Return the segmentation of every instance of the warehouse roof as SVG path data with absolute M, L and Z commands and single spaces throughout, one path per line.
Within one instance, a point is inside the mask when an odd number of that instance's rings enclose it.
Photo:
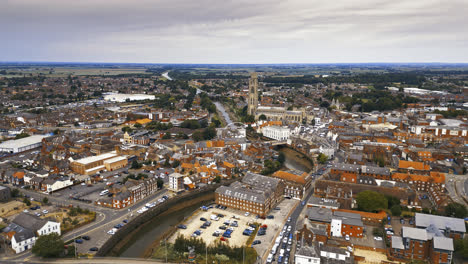
M 19 148 L 39 143 L 43 140 L 41 139 L 48 137 L 47 135 L 33 135 L 28 137 L 14 140 L 9 140 L 4 142 L 0 144 L 0 149 L 3 148 Z
M 110 153 L 105 153 L 100 155 L 87 157 L 85 158 L 80 159 L 75 161 L 75 162 L 83 164 L 87 164 L 102 160 L 109 159 L 114 157 L 118 155 L 114 152 L 108 152 Z

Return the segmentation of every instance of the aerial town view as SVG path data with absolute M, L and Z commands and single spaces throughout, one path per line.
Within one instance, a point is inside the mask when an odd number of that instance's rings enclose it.
M 468 264 L 468 40 L 466 32 L 468 3 L 460 1 L 371 1 L 367 0 L 326 2 L 293 0 L 289 1 L 134 1 L 0 0 L 1 41 L 0 54 L 0 263 L 130 263 L 367 264 Z

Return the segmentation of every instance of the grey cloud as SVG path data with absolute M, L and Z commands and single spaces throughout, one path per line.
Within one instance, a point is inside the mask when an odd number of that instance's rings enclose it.
M 310 0 L 274 1 L 166 0 L 82 0 L 78 1 L 66 0 L 0 0 L 0 25 L 0 35 L 9 37 L 7 42 L 0 42 L 0 60 L 106 61 L 137 62 L 245 63 L 327 62 L 406 61 L 468 61 L 468 39 L 465 27 L 468 23 L 468 19 L 464 13 L 468 6 L 467 1 L 455 0 L 438 1 L 428 0 L 403 1 L 343 0 L 328 1 Z

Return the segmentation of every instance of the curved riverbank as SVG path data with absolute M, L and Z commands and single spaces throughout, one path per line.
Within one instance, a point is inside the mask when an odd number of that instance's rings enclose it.
M 187 200 L 173 207 L 161 214 L 155 219 L 137 230 L 131 235 L 131 238 L 123 242 L 124 245 L 120 249 L 118 253 L 119 257 L 134 257 L 147 258 L 151 256 L 153 248 L 155 248 L 161 241 L 170 236 L 173 232 L 177 230 L 177 224 L 181 222 L 192 214 L 203 205 L 205 205 L 210 202 L 214 201 L 214 192 L 203 196 Z
M 214 200 L 214 192 L 219 186 L 231 184 L 231 180 L 218 184 L 210 185 L 203 189 L 194 190 L 190 192 L 186 192 L 171 199 L 150 209 L 146 212 L 138 216 L 123 227 L 119 231 L 106 241 L 95 256 L 117 256 L 122 255 L 126 251 L 125 256 L 132 257 L 140 257 L 151 244 L 160 237 L 165 234 L 170 227 L 175 225 L 181 221 L 187 214 L 191 214 L 200 205 Z M 165 227 L 157 228 L 161 222 L 166 223 Z M 129 251 L 132 247 L 136 251 Z M 165 220 L 161 221 L 162 217 Z
M 306 172 L 309 172 L 313 170 L 314 165 L 312 161 L 302 153 L 295 150 L 289 147 L 285 146 L 279 146 L 281 147 L 277 147 L 277 150 L 285 155 L 285 159 L 284 166 L 289 169 L 294 169 Z

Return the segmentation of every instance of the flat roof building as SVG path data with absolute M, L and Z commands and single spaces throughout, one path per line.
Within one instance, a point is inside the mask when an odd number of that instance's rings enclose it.
M 9 140 L 2 143 L 0 143 L 0 152 L 15 153 L 17 153 L 40 147 L 41 147 L 42 143 L 42 139 L 48 137 L 47 135 L 33 135 L 31 136 L 14 140 Z

